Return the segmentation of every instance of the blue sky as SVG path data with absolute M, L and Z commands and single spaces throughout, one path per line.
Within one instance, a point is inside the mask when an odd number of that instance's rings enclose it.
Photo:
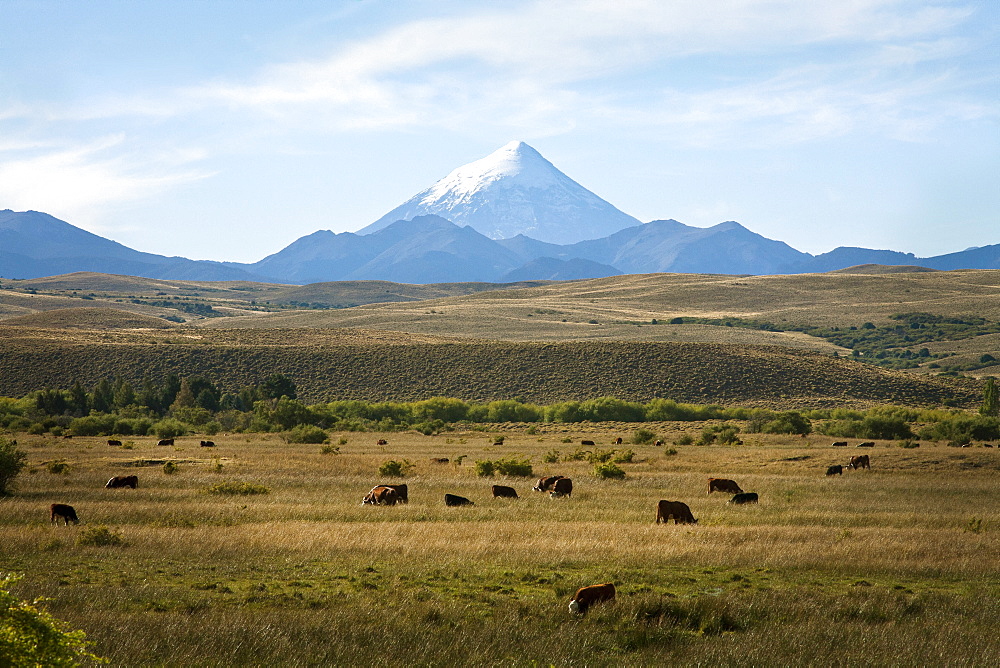
M 1000 3 L 995 0 L 778 0 L 408 1 L 149 1 L 27 2 L 0 0 L 0 208 L 40 210 L 139 250 L 202 259 L 255 261 L 316 230 L 357 231 L 452 170 L 518 138 L 532 145 L 569 176 L 639 220 L 672 218 L 699 228 L 734 219 L 752 230 L 815 254 L 843 245 L 893 249 L 929 256 L 1000 241 Z

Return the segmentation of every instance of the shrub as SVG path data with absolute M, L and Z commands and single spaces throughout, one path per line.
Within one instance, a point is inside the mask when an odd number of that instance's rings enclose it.
M 403 461 L 389 460 L 380 465 L 378 471 L 381 476 L 390 477 L 404 477 L 415 465 L 404 459 Z
M 82 531 L 77 540 L 78 545 L 91 546 L 116 546 L 123 545 L 124 541 L 121 535 L 104 525 L 98 525 L 96 526 L 88 527 Z
M 86 640 L 83 630 L 64 631 L 64 624 L 46 612 L 37 608 L 41 598 L 31 602 L 20 600 L 9 592 L 10 587 L 19 580 L 17 575 L 0 576 L 0 656 L 4 665 L 17 666 L 77 666 L 84 662 L 105 663 L 104 659 L 89 652 L 87 648 L 94 643 Z
M 424 435 L 429 436 L 437 434 L 446 428 L 446 425 L 444 421 L 440 419 L 435 419 L 435 420 L 418 423 L 413 425 L 414 430 Z
M 667 456 L 671 456 L 679 454 L 677 453 L 679 452 L 675 448 L 671 447 L 664 450 L 664 455 Z
M 158 438 L 163 439 L 175 438 L 187 434 L 188 430 L 186 425 L 175 419 L 168 418 L 155 423 L 152 428 Z
M 694 437 L 687 433 L 683 433 L 674 441 L 675 445 L 691 445 L 694 441 Z
M 490 460 L 477 460 L 475 463 L 475 471 L 477 476 L 484 477 L 490 477 L 494 475 L 496 468 L 495 463 Z
M 797 411 L 788 411 L 777 415 L 774 419 L 767 421 L 759 425 L 758 431 L 763 433 L 774 434 L 809 434 L 812 430 L 810 420 Z
M 210 494 L 225 495 L 255 495 L 268 494 L 271 490 L 263 485 L 254 483 L 238 481 L 228 481 L 207 487 L 206 492 Z
M 299 424 L 284 434 L 285 440 L 289 443 L 295 443 L 318 444 L 330 442 L 327 432 L 317 426 L 311 425 Z
M 328 444 L 321 447 L 320 452 L 322 454 L 333 454 L 340 455 L 340 447 L 338 446 Z
M 520 460 L 512 457 L 501 459 L 496 462 L 496 468 L 497 472 L 504 476 L 525 477 L 529 477 L 533 476 L 533 469 L 529 459 L 524 459 Z
M 552 449 L 542 456 L 542 461 L 545 463 L 554 463 L 559 461 L 560 455 L 560 451 Z
M 656 439 L 656 434 L 650 430 L 644 429 L 637 429 L 629 439 L 631 444 L 639 445 L 653 443 Z
M 0 437 L 0 496 L 8 494 L 10 485 L 16 477 L 23 470 L 27 464 L 27 455 L 24 451 L 17 449 L 16 441 L 9 439 Z
M 726 423 L 721 424 L 707 426 L 703 429 L 701 438 L 698 442 L 699 445 L 708 445 L 713 443 L 726 444 L 738 444 L 741 442 L 738 437 L 739 430 L 736 426 Z
M 70 466 L 65 460 L 54 460 L 46 464 L 46 467 L 49 473 L 56 474 L 68 474 L 70 470 Z
M 163 466 L 163 470 L 164 474 L 170 475 L 174 474 L 178 472 L 180 468 L 178 464 L 172 461 L 166 461 Z
M 626 475 L 625 471 L 612 462 L 605 463 L 598 463 L 594 465 L 593 473 L 596 477 L 604 479 L 624 479 Z

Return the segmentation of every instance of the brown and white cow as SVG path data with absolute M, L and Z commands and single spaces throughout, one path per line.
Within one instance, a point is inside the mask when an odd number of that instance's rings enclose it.
M 663 446 L 663 441 L 661 440 L 657 440 L 656 442 L 655 440 L 654 446 L 658 447 Z
M 573 487 L 571 478 L 561 477 L 555 481 L 550 492 L 550 498 L 559 498 L 565 496 L 571 496 Z
M 201 442 L 200 440 L 200 447 L 215 447 L 215 443 L 214 442 L 209 440 L 209 441 L 202 440 Z
M 399 502 L 399 495 L 396 490 L 388 486 L 376 486 L 370 490 L 363 500 L 362 505 L 394 505 Z
M 79 520 L 75 509 L 70 505 L 59 503 L 54 503 L 50 505 L 50 522 L 58 524 L 58 520 L 62 518 L 67 526 L 71 521 L 75 524 L 79 524 Z
M 667 524 L 670 518 L 674 519 L 675 524 L 695 524 L 699 521 L 694 518 L 692 513 L 688 505 L 682 502 L 676 501 L 660 500 L 657 505 L 656 522 L 658 524 L 662 521 Z
M 565 477 L 561 475 L 557 475 L 540 478 L 535 487 L 532 487 L 533 491 L 543 492 L 550 491 L 555 483 L 555 481 Z
M 127 476 L 114 476 L 108 480 L 105 486 L 106 488 L 111 489 L 128 487 L 136 490 L 138 483 L 138 477 L 135 475 L 129 475 Z
M 382 485 L 388 487 L 395 490 L 398 496 L 398 502 L 401 503 L 408 504 L 408 488 L 406 484 L 398 484 L 388 485 Z
M 713 478 L 708 478 L 708 493 L 710 494 L 716 491 L 734 494 L 742 493 L 743 491 L 735 481 L 729 479 Z
M 519 498 L 515 489 L 509 486 L 497 485 L 492 485 L 492 494 L 493 498 Z
M 619 445 L 623 444 L 623 438 L 621 437 L 617 437 L 614 443 L 615 445 Z
M 386 445 L 388 445 L 388 441 L 385 439 L 378 439 L 377 441 L 377 445 L 381 446 Z
M 576 614 L 585 614 L 591 605 L 602 602 L 613 601 L 616 595 L 616 590 L 614 584 L 610 583 L 603 583 L 605 584 L 591 585 L 578 589 L 573 598 L 569 604 L 569 612 Z
M 856 470 L 862 468 L 870 469 L 870 460 L 869 455 L 865 454 L 867 455 L 852 456 L 848 465 L 851 468 Z

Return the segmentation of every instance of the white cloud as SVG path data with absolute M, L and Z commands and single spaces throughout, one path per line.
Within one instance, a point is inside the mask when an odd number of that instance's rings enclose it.
M 180 150 L 134 161 L 143 165 L 142 171 L 133 168 L 129 157 L 112 151 L 124 145 L 125 137 L 118 135 L 105 137 L 88 144 L 41 152 L 32 151 L 33 155 L 0 160 L 0 199 L 6 208 L 42 210 L 81 222 L 89 222 L 105 205 L 141 199 L 174 186 L 209 176 L 206 172 L 188 169 L 181 166 L 201 157 L 201 152 Z

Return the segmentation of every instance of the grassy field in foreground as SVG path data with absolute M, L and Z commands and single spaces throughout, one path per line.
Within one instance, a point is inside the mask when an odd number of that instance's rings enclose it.
M 1000 605 L 998 510 L 1000 449 L 956 449 L 930 443 L 906 450 L 884 441 L 871 450 L 830 447 L 830 439 L 747 435 L 743 446 L 672 446 L 683 431 L 696 435 L 702 424 L 660 423 L 651 426 L 668 446 L 610 445 L 641 425 L 541 426 L 535 435 L 516 427 L 438 435 L 333 433 L 341 454 L 322 454 L 318 445 L 287 445 L 273 435 L 220 436 L 215 449 L 200 448 L 196 437 L 157 447 L 147 438 L 110 448 L 102 438 L 65 440 L 17 435 L 34 472 L 21 474 L 14 495 L 0 500 L 0 569 L 26 575 L 15 591 L 23 598 L 48 597 L 46 608 L 97 642 L 96 650 L 117 665 L 350 665 L 401 663 L 420 665 L 997 665 L 1000 656 L 993 627 Z M 485 479 L 475 476 L 476 459 L 531 458 L 536 476 L 557 472 L 575 479 L 572 498 L 555 500 L 531 491 L 532 478 Z M 587 461 L 564 461 L 578 450 L 634 449 L 625 480 L 598 480 Z M 576 618 L 566 605 L 578 586 L 609 581 L 618 585 L 619 600 Z M 395 507 L 361 507 L 361 497 L 378 482 L 407 482 L 411 503 Z M 706 493 L 706 477 L 729 477 L 761 497 L 758 506 L 727 506 L 728 495 Z M 685 500 L 699 519 L 697 526 L 653 524 L 657 499 Z M 229 480 L 266 485 L 271 493 L 251 496 L 208 495 L 206 488 Z M 872 469 L 826 478 L 826 467 L 861 451 L 871 455 Z M 71 503 L 82 517 L 80 526 L 50 526 L 46 510 L 51 502 Z M 380 478 L 376 469 L 388 459 L 407 460 L 415 466 L 403 480 Z M 124 544 L 93 547 L 77 543 L 101 524 Z M 103 489 L 107 477 L 137 473 L 139 489 Z M 493 501 L 488 490 L 492 482 L 514 486 L 522 499 Z M 471 498 L 475 507 L 445 508 L 442 498 L 447 491 Z M 49 473 L 53 461 L 68 463 L 68 473 Z M 165 461 L 178 462 L 178 472 L 165 474 Z

